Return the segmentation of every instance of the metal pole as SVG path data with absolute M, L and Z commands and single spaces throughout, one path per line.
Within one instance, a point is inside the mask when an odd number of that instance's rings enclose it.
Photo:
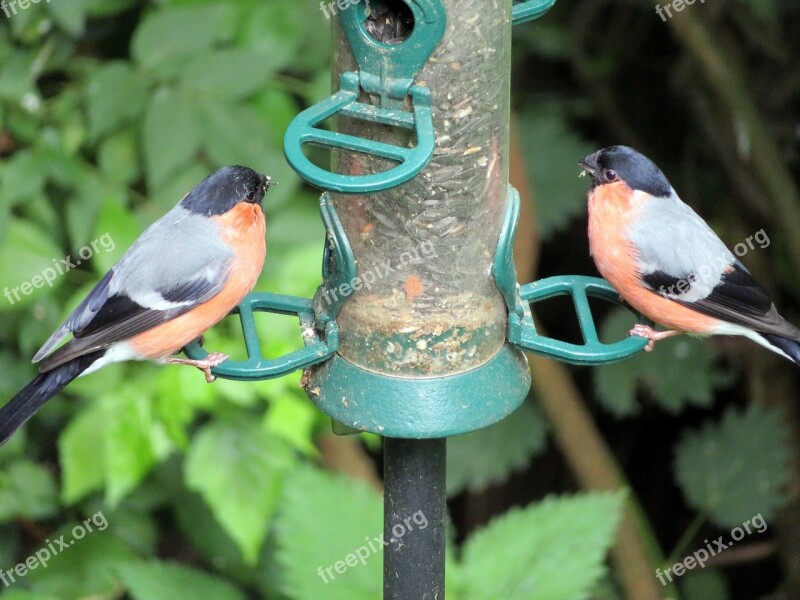
M 384 547 L 384 600 L 443 600 L 445 596 L 445 581 L 446 439 L 415 440 L 386 438 L 384 445 L 384 540 L 390 543 Z

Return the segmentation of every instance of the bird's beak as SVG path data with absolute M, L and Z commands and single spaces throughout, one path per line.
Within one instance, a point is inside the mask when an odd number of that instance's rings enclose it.
M 599 166 L 597 162 L 598 151 L 586 157 L 578 163 L 583 170 L 580 175 L 582 176 L 588 173 L 593 176 L 599 170 Z
M 272 178 L 268 176 L 265 176 L 265 181 L 264 186 L 265 192 L 271 187 L 277 186 L 279 182 L 273 181 L 272 182 Z

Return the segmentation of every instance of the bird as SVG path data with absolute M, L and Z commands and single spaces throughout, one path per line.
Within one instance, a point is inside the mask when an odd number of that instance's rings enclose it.
M 159 363 L 190 365 L 203 371 L 209 384 L 215 379 L 210 370 L 228 359 L 226 355 L 213 351 L 203 361 L 174 357 L 187 344 L 196 339 L 231 312 L 256 284 L 266 257 L 266 224 L 261 203 L 270 186 L 276 185 L 270 178 L 248 167 L 234 165 L 217 170 L 192 189 L 177 205 L 146 229 L 35 354 L 32 362 L 39 365 L 39 374 L 0 409 L 0 445 L 4 444 L 34 413 L 78 376 L 87 375 L 109 364 L 129 360 L 151 360 Z M 57 347 L 70 333 L 71 340 Z
M 650 340 L 644 349 L 651 352 L 657 341 L 682 333 L 698 336 L 721 335 L 743 336 L 800 365 L 800 330 L 780 315 L 768 292 L 698 214 L 682 201 L 660 168 L 651 160 L 630 147 L 618 145 L 603 148 L 579 161 L 583 174 L 591 176 L 591 187 L 588 193 L 588 233 L 591 257 L 600 273 L 630 306 L 667 330 L 660 332 L 645 324 L 636 324 L 629 333 Z

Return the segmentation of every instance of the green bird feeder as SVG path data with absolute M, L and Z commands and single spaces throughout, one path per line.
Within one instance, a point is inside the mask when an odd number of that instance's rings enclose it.
M 609 345 L 599 341 L 587 297 L 619 302 L 618 294 L 602 279 L 569 275 L 519 286 L 511 253 L 519 215 L 519 197 L 508 181 L 512 25 L 541 17 L 556 0 L 496 0 L 373 0 L 350 5 L 333 19 L 333 65 L 336 87 L 332 96 L 298 115 L 285 133 L 285 157 L 301 177 L 324 191 L 319 204 L 327 233 L 320 286 L 313 300 L 265 293 L 252 294 L 239 307 L 248 359 L 242 362 L 228 361 L 211 371 L 219 377 L 243 380 L 266 379 L 304 368 L 303 385 L 311 400 L 332 419 L 336 432 L 370 432 L 384 436 L 385 537 L 391 539 L 391 527 L 420 510 L 432 525 L 405 542 L 384 549 L 384 599 L 444 598 L 445 438 L 491 425 L 518 408 L 531 386 L 526 350 L 575 364 L 592 365 L 620 360 L 642 350 L 648 341 L 634 336 Z M 260 311 L 297 315 L 306 347 L 278 359 L 263 359 L 255 332 L 254 315 Z M 531 314 L 531 304 L 558 295 L 571 295 L 585 341 L 582 346 L 538 335 Z M 331 150 L 331 165 L 317 165 L 306 156 L 308 144 Z M 192 358 L 202 358 L 206 352 L 196 343 L 185 350 Z M 333 130 L 322 129 L 321 124 L 332 119 Z

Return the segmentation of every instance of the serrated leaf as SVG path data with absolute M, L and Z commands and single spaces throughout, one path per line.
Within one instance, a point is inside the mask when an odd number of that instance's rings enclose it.
M 468 434 L 453 437 L 448 440 L 447 461 L 447 490 L 449 496 L 453 496 L 467 489 L 472 492 L 478 492 L 493 484 L 502 482 L 509 477 L 512 472 L 522 469 L 528 464 L 533 456 L 544 450 L 546 443 L 547 424 L 542 414 L 532 403 L 526 402 L 516 411 L 497 424 Z
M 572 218 L 584 215 L 586 208 L 587 185 L 585 180 L 578 177 L 580 170 L 576 162 L 596 150 L 574 132 L 562 114 L 557 111 L 538 111 L 521 116 L 518 123 L 520 135 L 537 200 L 537 226 L 544 240 L 565 227 Z
M 713 521 L 724 527 L 734 527 L 759 514 L 769 523 L 786 501 L 785 486 L 791 478 L 789 434 L 785 419 L 779 410 L 764 410 L 755 404 L 742 412 L 733 407 L 728 409 L 719 423 L 708 423 L 698 430 L 687 432 L 677 446 L 674 467 L 676 478 L 688 503 L 698 511 L 707 512 Z
M 488 526 L 468 539 L 464 549 L 462 569 L 463 599 L 468 600 L 587 600 L 590 592 L 606 571 L 604 557 L 613 542 L 623 508 L 625 493 L 603 493 L 557 498 L 551 497 L 524 509 L 514 509 L 492 521 Z
M 135 600 L 193 600 L 204 598 L 219 600 L 245 600 L 245 596 L 230 583 L 197 570 L 176 564 L 156 562 L 145 564 L 131 564 L 122 566 L 118 570 L 127 589 Z
M 709 343 L 686 336 L 680 336 L 659 341 L 652 353 L 641 352 L 624 361 L 596 367 L 593 371 L 594 390 L 605 408 L 617 417 L 636 415 L 642 408 L 636 401 L 637 391 L 645 388 L 663 410 L 676 414 L 688 406 L 708 407 L 712 403 L 715 390 L 730 385 L 733 375 L 718 364 L 717 354 Z M 636 321 L 629 311 L 619 310 L 609 315 L 601 325 L 600 336 L 606 343 L 623 339 Z
M 105 469 L 106 497 L 108 503 L 113 507 L 142 480 L 154 466 L 169 454 L 171 447 L 165 434 L 154 419 L 152 398 L 140 387 L 127 386 L 102 399 L 106 413 L 104 421 L 105 437 L 104 451 L 106 459 Z
M 107 393 L 71 421 L 59 440 L 60 457 L 64 476 L 62 495 L 66 503 L 74 503 L 93 491 L 105 487 L 107 502 L 113 506 L 138 485 L 156 464 L 168 456 L 172 448 L 165 433 L 154 417 L 152 402 L 149 392 L 143 385 L 138 387 L 126 386 Z
M 229 15 L 229 7 L 223 4 L 209 4 L 205 5 L 183 6 L 160 8 L 151 12 L 138 27 L 132 41 L 132 55 L 145 68 L 155 68 L 176 57 L 184 57 L 198 54 L 210 48 L 213 43 L 224 35 L 224 29 L 220 25 Z
M 148 91 L 144 80 L 126 62 L 109 62 L 92 71 L 86 87 L 88 115 L 91 135 L 97 138 L 138 117 L 144 109 Z
M 58 495 L 56 483 L 52 473 L 41 465 L 27 460 L 23 460 L 13 463 L 0 471 L 0 522 L 20 517 L 36 520 L 44 519 L 52 516 L 58 512 Z
M 201 119 L 194 108 L 191 99 L 173 90 L 162 88 L 154 94 L 147 108 L 143 124 L 143 143 L 145 166 L 149 183 L 152 189 L 160 187 L 169 176 L 189 163 L 201 146 Z
M 277 520 L 278 562 L 284 574 L 283 592 L 295 600 L 370 600 L 381 597 L 382 581 L 382 546 L 383 511 L 380 498 L 362 483 L 344 479 L 316 469 L 304 467 L 295 472 L 286 483 L 281 512 Z M 365 558 L 345 568 L 347 557 L 357 552 Z M 340 572 L 334 570 L 338 561 Z M 413 531 L 408 534 L 410 543 Z
M 269 525 L 278 506 L 284 479 L 296 462 L 293 452 L 284 444 L 266 432 L 254 420 L 244 419 L 235 423 L 213 422 L 203 427 L 194 438 L 186 458 L 185 477 L 187 486 L 202 495 L 211 508 L 218 521 L 238 545 L 246 561 L 251 564 L 255 562 Z

